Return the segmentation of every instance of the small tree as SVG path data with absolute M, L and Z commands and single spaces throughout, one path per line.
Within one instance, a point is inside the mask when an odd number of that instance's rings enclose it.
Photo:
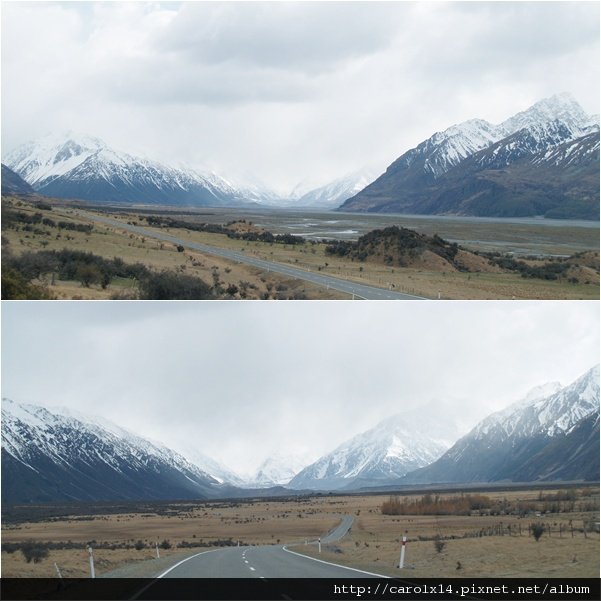
M 544 524 L 540 523 L 533 523 L 530 527 L 531 532 L 533 537 L 535 538 L 536 542 L 538 542 L 540 538 L 543 534 L 545 530 L 545 528 Z
M 162 549 L 167 550 L 171 548 L 172 546 L 170 542 L 166 539 L 162 541 L 159 546 Z
M 438 534 L 434 539 L 434 546 L 437 552 L 441 553 L 444 548 L 446 544 L 441 538 Z
M 39 543 L 32 542 L 24 544 L 21 548 L 21 551 L 27 563 L 38 563 L 47 557 L 49 553 L 48 549 L 42 546 Z
M 140 538 L 135 544 L 134 546 L 136 550 L 141 550 L 145 548 L 146 546 L 146 545 Z

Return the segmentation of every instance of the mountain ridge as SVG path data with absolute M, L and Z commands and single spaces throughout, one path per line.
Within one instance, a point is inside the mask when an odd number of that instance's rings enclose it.
M 32 186 L 38 193 L 63 198 L 74 198 L 94 201 L 195 206 L 237 206 L 252 205 L 269 196 L 268 192 L 260 193 L 254 189 L 236 188 L 225 179 L 211 172 L 201 173 L 192 169 L 171 166 L 152 160 L 112 149 L 99 138 L 75 132 L 68 132 L 61 135 L 50 134 L 19 146 L 5 157 L 6 164 Z
M 478 119 L 469 120 L 436 133 L 396 159 L 379 178 L 338 208 L 344 211 L 431 214 L 450 214 L 498 217 L 546 216 L 551 217 L 599 219 L 599 124 L 594 116 L 587 115 L 570 94 L 561 94 L 543 100 L 497 125 Z M 545 160 L 552 151 L 563 144 L 571 145 L 574 156 L 569 167 L 561 162 L 551 163 Z M 579 152 L 573 152 L 576 141 L 581 147 Z M 579 155 L 578 172 L 574 159 Z
M 548 447 L 559 437 L 567 437 L 581 421 L 599 413 L 599 366 L 597 365 L 573 382 L 549 395 L 519 402 L 488 416 L 477 424 L 471 431 L 456 442 L 448 451 L 432 464 L 408 474 L 398 483 L 414 484 L 418 483 L 487 482 L 518 479 L 520 474 L 529 473 L 533 476 L 534 462 L 527 470 L 524 466 L 537 455 L 547 455 L 540 464 L 542 470 L 543 463 L 552 463 Z M 533 480 L 542 479 L 543 475 L 539 474 Z M 561 453 L 569 454 L 564 448 Z
M 72 412 L 61 410 L 54 411 L 44 407 L 2 399 L 2 502 L 40 502 L 74 500 L 111 500 L 140 499 L 209 498 L 225 492 L 217 480 L 172 450 L 154 443 L 108 422 L 103 425 L 94 418 L 84 422 Z
M 335 489 L 352 488 L 355 480 L 363 483 L 393 480 L 416 468 L 430 463 L 436 459 L 450 446 L 450 442 L 441 439 L 439 434 L 444 426 L 437 423 L 436 417 L 426 421 L 411 411 L 392 416 L 381 421 L 372 428 L 356 435 L 341 444 L 333 450 L 302 470 L 286 486 L 293 488 Z

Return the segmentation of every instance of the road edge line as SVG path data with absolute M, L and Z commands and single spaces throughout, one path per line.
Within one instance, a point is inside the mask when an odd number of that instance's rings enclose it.
M 157 579 L 161 579 L 167 574 L 175 568 L 189 560 L 201 555 L 218 550 L 219 549 L 213 549 L 194 554 L 180 561 L 152 579 L 152 581 L 140 590 L 132 597 L 129 599 L 135 600 L 147 590 L 151 586 L 152 586 Z
M 337 564 L 319 559 L 293 551 L 287 548 L 287 546 L 283 546 L 282 549 L 287 552 L 308 559 L 322 563 L 362 573 L 382 578 L 390 579 L 392 577 L 350 567 L 339 564 Z

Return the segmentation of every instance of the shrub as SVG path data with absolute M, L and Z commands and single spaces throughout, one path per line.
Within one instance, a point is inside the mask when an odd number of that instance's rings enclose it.
M 163 271 L 159 273 L 150 273 L 145 279 L 140 282 L 140 298 L 148 300 L 196 300 L 213 298 L 213 294 L 209 285 L 199 278 L 186 275 L 182 275 L 168 271 Z
M 27 563 L 39 563 L 48 556 L 49 552 L 47 548 L 38 543 L 34 542 L 24 544 L 21 548 L 21 551 L 26 560 Z
M 530 525 L 530 530 L 533 536 L 535 539 L 537 543 L 545 531 L 545 527 L 544 524 L 540 523 L 534 523 Z

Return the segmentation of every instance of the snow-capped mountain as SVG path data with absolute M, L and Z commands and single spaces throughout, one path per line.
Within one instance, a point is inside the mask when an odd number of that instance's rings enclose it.
M 49 135 L 21 146 L 7 155 L 4 162 L 38 192 L 49 196 L 111 202 L 200 206 L 232 206 L 260 202 L 261 194 L 256 190 L 246 191 L 237 188 L 221 177 L 213 173 L 200 173 L 194 170 L 172 167 L 145 158 L 135 157 L 127 153 L 115 150 L 96 137 L 69 132 L 61 136 Z
M 326 489 L 354 488 L 388 482 L 396 479 L 413 470 L 431 463 L 440 457 L 451 444 L 447 437 L 453 435 L 453 428 L 451 424 L 438 423 L 435 417 L 426 419 L 423 413 L 413 411 L 396 415 L 384 420 L 371 429 L 355 436 L 301 471 L 289 482 L 288 487 L 298 489 Z
M 53 409 L 2 399 L 1 445 L 2 453 L 2 502 L 39 502 L 73 500 L 167 499 L 188 498 L 206 498 L 225 493 L 217 479 L 186 460 L 183 456 L 164 446 L 150 441 L 101 418 L 85 416 L 65 409 Z
M 390 165 L 384 174 L 341 206 L 340 210 L 434 214 L 463 214 L 500 217 L 538 215 L 550 217 L 579 217 L 593 219 L 599 216 L 599 122 L 597 116 L 588 115 L 569 94 L 560 94 L 539 102 L 499 124 L 492 124 L 482 119 L 473 119 L 439 132 L 405 153 Z M 563 145 L 561 153 L 570 152 L 572 159 L 568 165 L 564 161 L 548 159 Z
M 245 485 L 250 487 L 263 488 L 285 485 L 310 462 L 302 456 L 281 452 L 272 452 L 270 456 L 263 461 L 252 476 L 245 481 Z
M 532 462 L 534 457 L 544 458 L 546 464 L 553 463 L 550 451 L 557 440 L 562 440 L 562 453 L 567 456 L 569 443 L 580 441 L 581 435 L 569 437 L 575 430 L 590 431 L 590 427 L 583 428 L 583 422 L 591 421 L 593 429 L 599 414 L 599 366 L 596 366 L 571 384 L 558 389 L 556 384 L 535 391 L 522 400 L 485 418 L 435 462 L 404 477 L 401 482 L 411 483 L 492 481 L 503 480 L 518 480 L 527 474 L 530 479 L 543 479 L 551 476 L 549 470 L 542 467 L 542 458 L 537 473 Z M 589 448 L 573 447 L 573 453 L 589 454 Z M 598 472 L 598 456 L 599 440 L 597 436 L 595 452 Z M 562 477 L 570 479 L 565 470 L 561 470 Z M 575 472 L 571 479 L 577 479 L 579 474 Z M 559 471 L 555 464 L 554 471 Z
M 378 177 L 383 171 L 375 168 L 366 168 L 335 180 L 327 184 L 301 193 L 294 196 L 294 206 L 305 207 L 331 209 L 338 207 L 346 200 L 356 194 L 363 189 Z

